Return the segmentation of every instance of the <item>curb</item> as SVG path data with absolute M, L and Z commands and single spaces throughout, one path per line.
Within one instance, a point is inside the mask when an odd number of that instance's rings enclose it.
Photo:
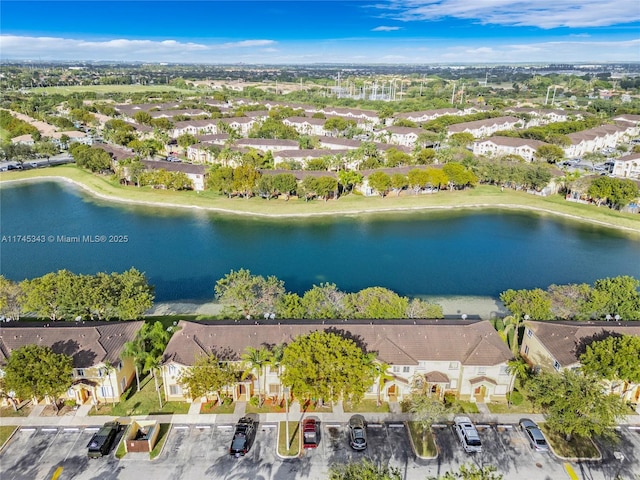
M 285 421 L 278 421 L 277 423 L 276 434 L 276 456 L 284 460 L 293 459 L 300 457 L 302 453 L 302 451 L 300 443 L 301 441 L 299 436 L 299 439 L 298 454 L 296 455 L 284 455 L 280 454 L 279 449 L 279 439 L 281 424 Z
M 436 437 L 433 434 L 432 428 L 430 428 L 430 432 L 432 436 L 434 444 L 436 448 L 436 452 L 435 456 L 426 457 L 419 454 L 417 452 L 410 429 L 408 423 L 410 422 L 403 422 L 405 426 L 407 434 L 409 438 L 409 442 L 413 451 L 417 458 L 424 460 L 433 460 L 438 458 L 440 451 L 439 447 L 436 441 Z
M 15 435 L 21 428 L 20 426 L 15 426 L 13 431 L 11 434 L 0 447 L 0 454 L 4 449 L 7 444 L 8 445 L 11 440 Z M 10 426 L 12 425 L 8 425 L 6 426 Z

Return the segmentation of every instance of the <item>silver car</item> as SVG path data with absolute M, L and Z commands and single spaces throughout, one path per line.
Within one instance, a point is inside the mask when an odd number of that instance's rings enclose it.
M 549 446 L 547 441 L 542 432 L 539 428 L 536 423 L 529 419 L 523 418 L 525 419 L 521 419 L 519 423 L 532 448 L 537 451 L 544 452 L 549 451 Z
M 362 415 L 353 415 L 349 421 L 350 445 L 354 450 L 365 450 L 367 446 L 366 430 L 366 426 L 364 418 Z

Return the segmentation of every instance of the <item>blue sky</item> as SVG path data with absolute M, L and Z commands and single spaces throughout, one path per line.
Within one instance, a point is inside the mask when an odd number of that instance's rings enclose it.
M 145 61 L 150 62 L 239 63 L 410 63 L 607 62 L 640 62 L 640 0 L 434 0 L 341 0 L 185 1 L 59 1 L 1 0 L 0 5 L 0 59 Z

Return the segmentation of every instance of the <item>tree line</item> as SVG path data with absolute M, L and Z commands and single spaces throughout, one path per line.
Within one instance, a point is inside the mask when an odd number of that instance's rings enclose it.
M 315 285 L 301 296 L 296 293 L 286 291 L 283 281 L 274 276 L 264 277 L 260 275 L 253 275 L 248 269 L 241 269 L 227 274 L 214 285 L 215 297 L 224 307 L 221 317 L 226 318 L 268 317 L 271 313 L 279 318 L 296 319 L 335 319 L 348 318 L 371 319 L 428 318 L 443 318 L 442 307 L 417 298 L 411 300 L 383 287 L 369 287 L 354 293 L 347 293 L 340 290 L 333 283 L 323 283 Z
M 111 320 L 115 319 L 126 320 L 141 318 L 145 311 L 152 307 L 154 298 L 153 287 L 149 285 L 145 275 L 134 268 L 122 273 L 98 273 L 94 275 L 75 274 L 67 270 L 61 270 L 16 283 L 0 275 L 0 314 L 17 321 L 23 315 L 27 314 L 56 321 L 63 320 L 72 320 L 79 318 L 93 320 Z
M 585 283 L 581 284 L 551 285 L 545 290 L 538 288 L 533 289 L 507 290 L 500 294 L 500 298 L 507 308 L 517 319 L 521 320 L 526 316 L 533 320 L 610 320 L 614 319 L 631 320 L 640 320 L 640 295 L 638 291 L 640 281 L 634 277 L 624 275 L 596 280 L 592 286 Z

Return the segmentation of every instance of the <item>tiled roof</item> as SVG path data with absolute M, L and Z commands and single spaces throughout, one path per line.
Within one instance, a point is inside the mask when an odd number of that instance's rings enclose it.
M 514 147 L 518 147 L 529 146 L 535 149 L 539 148 L 540 146 L 547 145 L 547 143 L 538 140 L 513 137 L 499 136 L 493 136 L 483 140 L 476 143 L 482 143 L 491 142 L 497 145 Z
M 504 363 L 512 358 L 512 354 L 488 321 L 408 320 L 380 320 L 316 321 L 285 320 L 266 323 L 252 321 L 203 323 L 180 321 L 178 330 L 171 339 L 165 351 L 164 363 L 173 361 L 185 365 L 192 365 L 197 357 L 202 354 L 215 353 L 220 359 L 237 360 L 247 347 L 271 346 L 291 342 L 298 336 L 317 330 L 335 331 L 355 340 L 368 352 L 376 352 L 379 359 L 393 365 L 415 365 L 421 360 L 430 361 L 458 361 L 465 365 L 489 366 Z
M 50 347 L 56 353 L 64 353 L 72 356 L 74 368 L 86 368 L 108 361 L 112 363 L 117 362 L 125 342 L 133 340 L 145 322 L 139 321 L 114 321 L 110 322 L 85 322 L 81 323 L 63 322 L 52 324 L 16 324 L 8 323 L 0 328 L 0 363 L 5 364 L 12 351 L 28 344 L 34 344 Z
M 178 163 L 162 161 L 142 160 L 143 165 L 149 169 L 157 170 L 158 169 L 163 169 L 170 172 L 181 172 L 187 174 L 205 175 L 207 167 L 203 165 L 197 165 L 186 163 Z
M 640 322 L 551 322 L 525 321 L 525 326 L 533 331 L 536 337 L 547 349 L 554 358 L 563 367 L 577 363 L 587 344 L 595 340 L 600 340 L 614 334 L 623 334 L 640 336 Z

